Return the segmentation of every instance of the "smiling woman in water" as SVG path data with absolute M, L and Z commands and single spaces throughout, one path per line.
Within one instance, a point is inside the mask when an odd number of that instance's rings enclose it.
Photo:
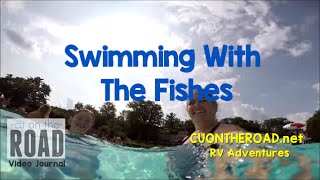
M 195 127 L 195 132 L 193 133 L 225 133 L 235 131 L 245 131 L 244 129 L 236 125 L 230 124 L 220 124 L 216 118 L 216 114 L 218 109 L 218 105 L 216 101 L 212 101 L 212 102 L 207 100 L 203 97 L 198 100 L 198 95 L 199 95 L 198 91 L 194 91 L 193 96 L 194 97 L 192 101 L 187 101 L 187 111 Z M 189 144 L 191 143 L 190 138 L 191 137 L 186 137 L 184 140 L 183 144 Z

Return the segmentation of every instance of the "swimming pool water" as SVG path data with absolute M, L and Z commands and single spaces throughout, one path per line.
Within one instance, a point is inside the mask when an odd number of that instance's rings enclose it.
M 207 158 L 207 153 L 202 146 L 183 145 L 169 148 L 159 148 L 149 149 L 124 147 L 106 142 L 102 142 L 90 136 L 82 137 L 78 137 L 67 135 L 66 140 L 66 167 L 11 167 L 7 158 L 7 152 L 6 144 L 7 138 L 6 121 L 12 118 L 20 118 L 22 116 L 0 109 L 1 117 L 1 179 L 77 179 L 81 178 L 98 179 L 194 179 L 197 177 L 223 179 L 237 178 L 246 179 L 299 179 L 303 178 L 308 179 L 319 179 L 319 158 L 320 144 L 311 144 L 291 146 L 292 145 L 235 145 L 225 145 L 225 148 L 262 149 L 260 148 L 279 149 L 290 149 L 290 158 Z

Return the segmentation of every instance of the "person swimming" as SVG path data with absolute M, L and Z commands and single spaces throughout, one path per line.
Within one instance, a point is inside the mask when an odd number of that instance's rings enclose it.
M 38 110 L 32 112 L 27 115 L 27 118 L 49 118 L 50 112 L 51 112 L 51 108 L 50 105 L 46 104 L 45 104 L 41 106 L 40 106 Z
M 209 101 L 202 97 L 201 100 L 198 100 L 198 95 L 199 95 L 198 91 L 193 91 L 193 101 L 187 101 L 186 109 L 194 125 L 195 129 L 194 133 L 222 133 L 238 131 L 245 131 L 244 129 L 236 125 L 232 124 L 223 124 L 217 121 L 216 115 L 218 108 L 218 103 L 215 101 Z M 196 148 L 197 152 L 204 152 L 204 157 L 208 162 L 209 158 L 209 149 L 211 148 L 216 149 L 221 148 L 219 144 L 211 144 L 207 146 L 203 144 L 196 143 L 194 147 Z M 217 162 L 216 158 L 214 161 L 214 165 L 219 172 L 223 171 L 226 176 L 225 167 L 220 168 L 219 163 L 220 157 Z M 192 175 L 193 169 L 187 169 L 183 172 L 182 176 L 186 178 L 187 177 L 193 177 Z M 188 136 L 183 139 L 182 144 L 186 145 L 191 144 L 190 136 Z M 230 172 L 233 168 L 228 167 Z M 182 166 L 177 164 L 176 164 L 176 166 Z M 229 160 L 226 157 L 225 160 Z M 210 177 L 212 174 L 207 176 Z M 188 146 L 185 147 L 188 148 Z M 201 154 L 203 153 L 198 153 Z M 227 176 L 230 177 L 232 176 Z
M 61 168 L 60 168 L 66 175 L 74 177 L 78 177 L 81 179 L 96 179 L 98 178 L 96 173 L 94 173 L 99 167 L 99 161 L 97 157 L 101 153 L 101 149 L 95 148 L 99 143 L 98 139 L 86 134 L 92 128 L 95 123 L 95 114 L 91 110 L 85 109 L 80 109 L 73 114 L 70 118 L 68 118 L 70 124 L 70 128 L 66 134 L 66 141 L 70 143 L 66 147 L 66 166 Z M 84 159 L 84 163 L 90 164 L 90 168 L 81 165 L 76 159 L 79 154 L 86 155 Z M 72 146 L 72 144 L 77 144 L 77 146 Z M 80 146 L 83 148 L 78 148 Z
M 210 102 L 212 101 L 207 101 L 204 97 L 199 102 L 198 97 L 198 91 L 194 91 L 193 97 L 194 95 L 194 97 L 192 101 L 187 101 L 187 105 L 186 109 L 195 127 L 195 132 L 193 133 L 223 133 L 235 131 L 245 131 L 244 129 L 236 125 L 232 124 L 223 124 L 219 123 L 216 117 L 216 115 L 218 108 L 218 104 L 216 101 Z M 187 137 L 185 137 L 182 143 L 185 144 L 189 144 L 191 143 L 190 138 L 188 135 Z
M 93 112 L 87 109 L 80 109 L 80 110 L 75 112 L 74 114 L 70 119 L 70 128 L 68 132 L 71 134 L 76 135 L 85 135 L 93 126 L 95 122 L 95 116 Z

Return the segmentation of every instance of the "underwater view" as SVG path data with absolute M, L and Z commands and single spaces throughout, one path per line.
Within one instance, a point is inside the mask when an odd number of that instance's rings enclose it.
M 165 148 L 155 148 L 147 149 L 126 147 L 99 140 L 90 136 L 81 137 L 66 135 L 66 154 L 64 167 L 18 167 L 10 166 L 9 159 L 7 159 L 7 130 L 6 125 L 10 118 L 21 118 L 21 116 L 1 109 L 1 179 L 204 179 L 208 178 L 219 179 L 319 179 L 319 158 L 320 144 L 307 144 L 294 146 L 290 145 L 265 144 L 261 145 L 247 144 L 239 145 L 235 144 L 225 145 L 221 145 L 221 148 L 227 149 L 231 148 L 238 149 L 288 149 L 291 157 L 285 158 L 232 158 L 228 157 L 210 158 L 207 150 L 201 146 L 187 145 L 183 145 Z M 32 161 L 38 161 L 33 158 Z

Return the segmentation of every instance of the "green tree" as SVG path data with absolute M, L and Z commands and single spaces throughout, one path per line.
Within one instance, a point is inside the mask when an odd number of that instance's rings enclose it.
M 159 134 L 159 128 L 162 124 L 162 121 L 163 113 L 161 105 L 155 103 L 155 102 L 147 100 L 148 101 L 144 101 L 136 102 L 138 101 L 128 102 L 127 107 L 131 109 L 129 111 L 128 109 L 127 118 L 127 131 L 128 135 L 131 139 L 144 140 L 155 140 L 158 138 Z
M 9 74 L 5 77 L 1 77 L 0 80 L 0 92 L 4 94 L 6 98 L 11 97 L 11 106 L 15 107 L 24 106 L 28 106 L 33 110 L 37 108 L 41 105 L 47 103 L 47 99 L 51 91 L 49 85 L 45 84 L 41 78 L 39 77 L 31 78 L 33 77 L 22 78 L 24 77 L 15 77 L 11 74 Z
M 176 117 L 176 114 L 171 112 L 172 113 L 167 114 L 165 118 L 164 119 L 164 128 L 171 134 L 177 134 L 178 132 L 178 131 L 182 129 L 182 123 L 179 118 Z
M 93 112 L 95 115 L 99 114 L 99 113 L 95 108 L 93 105 L 87 104 L 84 106 L 84 108 L 89 110 Z
M 229 124 L 233 124 L 237 125 L 241 127 L 247 131 L 249 132 L 258 133 L 262 132 L 261 124 L 257 121 L 250 120 L 246 120 L 241 117 L 233 117 L 231 118 L 226 118 L 221 120 L 220 123 Z
M 220 122 L 226 124 L 234 124 L 239 126 L 243 128 L 247 123 L 248 122 L 241 117 L 233 117 L 231 118 L 226 118 L 221 120 Z
M 51 106 L 51 111 L 49 117 L 52 118 L 68 118 L 66 117 L 72 113 L 72 110 L 67 110 L 62 108 Z
M 128 112 L 130 111 L 126 110 L 123 110 L 119 113 L 121 114 L 117 117 L 118 121 L 120 121 L 125 122 L 127 120 Z
M 257 121 L 249 120 L 245 128 L 244 126 L 243 128 L 250 132 L 257 133 L 261 133 L 263 131 L 261 127 L 262 127 L 262 124 L 261 123 Z
M 136 115 L 135 117 L 137 117 L 136 119 L 144 124 L 152 126 L 159 127 L 161 126 L 162 122 L 163 113 L 161 105 L 155 103 L 155 102 L 147 100 L 148 101 L 144 101 L 136 102 L 138 101 L 129 102 L 127 106 L 127 107 L 131 109 L 130 111 L 129 109 L 129 114 Z
M 311 141 L 320 142 L 320 132 L 319 134 L 320 126 L 320 110 L 319 110 L 317 111 L 316 111 L 312 117 L 307 120 L 307 131 L 306 129 L 307 136 L 311 138 L 313 140 Z
M 83 109 L 84 107 L 83 103 L 79 102 L 75 104 L 74 108 L 77 110 Z
M 122 111 L 121 111 L 119 116 L 116 117 L 117 121 L 120 126 L 125 128 L 126 127 L 126 123 L 128 115 L 128 110 L 124 110 Z
M 110 129 L 108 130 L 114 130 L 117 122 L 116 121 L 116 109 L 114 104 L 110 102 L 107 102 L 103 104 L 101 108 L 100 106 L 100 110 L 97 116 L 95 126 L 96 127 L 106 126 Z M 113 136 L 113 134 L 110 134 L 110 131 L 107 133 L 109 136 Z
M 104 103 L 100 109 L 100 111 L 101 115 L 105 117 L 107 121 L 108 120 L 114 120 L 116 117 L 116 109 L 115 105 L 111 102 L 107 102 L 105 103 Z
M 185 130 L 189 133 L 190 136 L 195 130 L 195 127 L 191 119 L 186 120 L 184 121 L 184 125 L 183 125 Z
M 68 122 L 68 118 L 73 114 L 73 110 L 67 110 L 62 108 L 51 106 L 51 112 L 49 116 L 51 117 L 49 118 L 64 118 L 65 120 L 65 126 L 67 129 L 70 125 L 70 122 Z
M 285 135 L 290 135 L 291 133 L 291 131 L 283 128 L 283 126 L 290 123 L 293 123 L 285 118 L 279 117 L 277 118 L 273 118 L 265 120 L 262 125 L 263 127 L 263 131 L 266 133 L 276 133 L 281 137 Z

